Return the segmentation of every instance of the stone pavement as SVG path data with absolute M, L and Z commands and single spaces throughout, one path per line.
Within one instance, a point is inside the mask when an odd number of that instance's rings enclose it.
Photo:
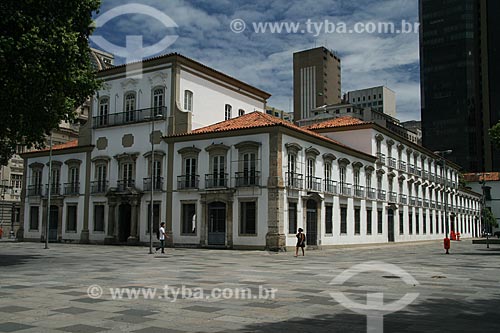
M 305 257 L 294 258 L 292 253 L 271 253 L 260 251 L 240 251 L 193 249 L 168 249 L 166 255 L 148 255 L 145 247 L 132 247 L 54 244 L 46 251 L 41 243 L 0 242 L 0 332 L 288 332 L 366 332 L 367 317 L 347 309 L 329 295 L 333 292 L 340 292 L 354 302 L 366 304 L 368 292 L 373 302 L 375 293 L 383 293 L 385 304 L 400 300 L 406 293 L 419 293 L 418 298 L 400 311 L 383 316 L 385 332 L 498 332 L 500 327 L 500 245 L 490 245 L 490 250 L 482 245 L 472 245 L 470 240 L 452 243 L 451 255 L 445 255 L 441 242 L 435 242 L 342 248 L 324 251 L 308 251 Z M 355 265 L 372 261 L 393 264 L 411 274 L 418 282 L 410 284 L 395 276 L 394 267 L 377 264 L 379 268 L 393 270 L 365 272 L 361 269 L 343 284 L 329 284 L 335 277 Z M 110 288 L 128 288 L 128 292 L 145 288 L 157 288 L 154 297 L 122 294 L 122 300 L 112 296 Z M 176 292 L 184 286 L 184 295 L 173 302 Z M 271 287 L 277 289 L 273 300 Z M 253 293 L 251 299 L 245 299 L 249 292 Z M 241 288 L 247 293 L 236 295 Z M 167 294 L 163 288 L 169 285 Z M 98 298 L 100 289 L 104 293 Z

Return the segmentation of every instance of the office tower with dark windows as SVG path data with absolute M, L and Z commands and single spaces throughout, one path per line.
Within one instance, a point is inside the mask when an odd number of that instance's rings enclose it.
M 337 54 L 323 47 L 316 48 L 294 53 L 293 59 L 294 93 L 294 121 L 310 117 L 310 111 L 320 106 L 333 104 L 337 104 L 341 102 L 341 61 Z
M 498 170 L 500 166 L 500 152 L 493 147 L 488 136 L 488 130 L 500 120 L 500 26 L 500 0 L 420 0 L 420 21 L 421 25 L 420 46 L 423 145 L 432 150 L 454 150 L 449 158 L 469 171 L 485 171 Z

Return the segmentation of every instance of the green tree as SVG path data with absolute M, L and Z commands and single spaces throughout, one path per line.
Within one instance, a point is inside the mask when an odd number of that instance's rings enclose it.
M 1 0 L 0 5 L 0 83 L 0 165 L 4 165 L 15 151 L 16 145 L 22 143 L 30 147 L 43 147 L 46 136 L 64 120 L 71 121 L 75 116 L 74 111 L 100 86 L 90 61 L 88 37 L 92 32 L 92 13 L 97 11 L 100 5 L 100 0 Z
M 488 133 L 490 137 L 491 142 L 498 148 L 500 148 L 500 122 L 499 122 L 495 125 L 490 129 L 489 129 Z
M 483 210 L 484 221 L 485 225 L 489 225 L 493 227 L 498 227 L 498 224 L 495 217 L 491 211 L 491 210 L 485 207 Z

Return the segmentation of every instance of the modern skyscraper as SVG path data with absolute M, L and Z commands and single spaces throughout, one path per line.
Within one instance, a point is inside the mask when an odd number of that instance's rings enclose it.
M 323 47 L 316 48 L 294 53 L 293 61 L 294 65 L 294 120 L 298 120 L 311 117 L 310 111 L 315 108 L 320 106 L 332 104 L 337 104 L 341 102 L 341 63 L 340 59 L 334 52 Z
M 420 13 L 421 33 L 420 37 L 423 145 L 432 150 L 454 150 L 448 157 L 468 171 L 485 171 L 498 170 L 500 166 L 500 153 L 495 153 L 488 136 L 488 130 L 500 120 L 500 53 L 500 26 L 500 0 L 420 0 Z

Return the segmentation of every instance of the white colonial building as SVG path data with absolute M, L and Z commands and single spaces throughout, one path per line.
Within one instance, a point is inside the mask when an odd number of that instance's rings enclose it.
M 436 155 L 376 125 L 347 117 L 332 120 L 302 128 L 264 113 L 269 94 L 177 54 L 172 54 L 144 61 L 142 77 L 130 77 L 130 67 L 121 66 L 98 72 L 105 83 L 93 98 L 91 119 L 81 132 L 78 142 L 54 147 L 52 152 L 51 181 L 48 187 L 49 150 L 24 154 L 26 184 L 23 190 L 24 237 L 28 240 L 45 240 L 45 226 L 49 215 L 49 240 L 100 243 L 145 243 L 149 241 L 151 197 L 153 191 L 153 224 L 156 229 L 160 221 L 165 221 L 172 245 L 234 248 L 281 249 L 295 245 L 297 227 L 305 228 L 308 246 L 324 247 L 345 244 L 376 243 L 441 239 L 450 230 L 460 231 L 464 237 L 478 235 L 480 195 L 458 187 L 458 167 L 448 162 L 445 172 Z M 48 207 L 48 189 L 52 198 Z

